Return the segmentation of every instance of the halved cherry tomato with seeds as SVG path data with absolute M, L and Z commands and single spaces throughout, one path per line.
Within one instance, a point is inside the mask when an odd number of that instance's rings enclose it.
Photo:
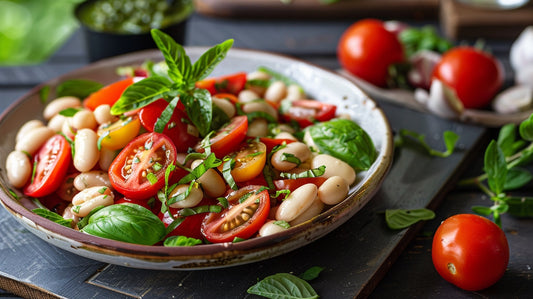
M 251 185 L 232 192 L 226 197 L 228 202 L 228 207 L 219 213 L 211 213 L 206 216 L 202 224 L 201 230 L 206 239 L 212 242 L 231 242 L 236 238 L 247 239 L 254 235 L 266 221 L 270 210 L 270 197 L 267 190 L 260 191 L 262 187 Z
M 299 124 L 302 129 L 313 124 L 317 122 L 321 122 L 328 121 L 335 117 L 336 111 L 336 106 L 332 104 L 322 102 L 313 100 L 295 100 L 297 101 L 292 101 L 290 107 L 282 108 L 281 115 L 287 122 L 295 121 Z
M 213 95 L 220 93 L 228 93 L 236 95 L 244 89 L 246 83 L 247 73 L 243 72 L 233 74 L 214 78 L 210 78 L 200 81 L 196 82 L 196 87 L 199 88 L 206 89 Z
M 134 77 L 128 77 L 128 78 L 112 83 L 104 87 L 88 96 L 83 102 L 84 106 L 88 109 L 93 110 L 100 105 L 106 104 L 112 106 L 120 97 L 126 88 L 134 83 Z
M 226 125 L 219 129 L 215 136 L 210 139 L 211 146 L 211 150 L 217 157 L 221 158 L 229 154 L 237 149 L 246 136 L 246 133 L 248 129 L 248 121 L 246 116 L 236 116 Z M 202 152 L 203 150 L 198 144 L 195 149 Z
M 125 119 L 121 119 L 113 123 L 101 125 L 98 130 L 97 133 L 99 137 L 99 141 L 101 146 L 111 150 L 116 150 L 120 149 L 124 147 L 132 140 L 136 137 L 139 132 L 141 125 L 138 117 L 130 116 Z
M 199 142 L 199 137 L 190 133 L 188 129 L 189 125 L 186 120 L 188 119 L 187 115 L 182 108 L 178 106 L 174 111 L 170 119 L 162 133 L 168 136 L 174 143 L 178 152 L 185 152 Z M 139 113 L 138 113 L 140 121 L 144 128 L 153 133 L 157 120 L 168 104 L 165 100 L 160 99 L 140 109 Z
M 167 236 L 185 236 L 190 238 L 194 238 L 202 240 L 204 238 L 201 232 L 201 227 L 203 220 L 207 215 L 204 213 L 198 213 L 198 214 L 187 216 L 185 218 L 174 230 L 170 232 Z M 183 209 L 168 208 L 170 210 L 164 213 L 159 213 L 158 216 L 167 227 L 175 220 L 171 217 L 169 213 L 175 217 L 179 216 L 179 211 Z M 205 198 L 196 206 L 213 205 L 217 203 L 216 200 L 209 198 Z
M 61 135 L 54 135 L 40 148 L 34 158 L 34 164 L 36 165 L 35 172 L 31 182 L 23 190 L 24 194 L 31 197 L 40 197 L 48 195 L 56 191 L 63 182 L 72 160 L 71 153 L 71 147 L 67 140 Z
M 134 199 L 139 199 L 148 198 L 155 195 L 157 191 L 164 187 L 165 181 L 165 171 L 170 164 L 175 163 L 177 154 L 175 146 L 169 138 L 161 133 L 144 133 L 133 140 L 122 150 L 109 167 L 109 176 L 112 186 L 126 197 Z
M 237 152 L 233 159 L 235 163 L 233 169 L 231 170 L 231 174 L 235 182 L 243 182 L 252 179 L 262 173 L 264 167 L 266 162 L 266 155 L 267 157 L 266 146 L 262 142 L 254 141 L 245 143 Z

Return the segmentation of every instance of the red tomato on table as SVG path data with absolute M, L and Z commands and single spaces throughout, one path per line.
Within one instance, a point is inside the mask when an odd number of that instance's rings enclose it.
M 226 197 L 228 202 L 229 206 L 219 213 L 211 213 L 206 216 L 202 224 L 201 230 L 206 239 L 213 243 L 222 242 L 230 242 L 237 238 L 247 239 L 254 235 L 266 221 L 270 210 L 270 197 L 267 190 L 257 192 L 261 186 L 255 186 L 251 185 L 242 188 L 231 193 Z
M 504 72 L 500 62 L 494 56 L 473 47 L 464 46 L 454 48 L 443 54 L 441 60 L 434 68 L 432 77 L 441 81 L 447 86 L 455 91 L 457 96 L 465 108 L 481 108 L 488 105 L 503 85 Z
M 38 151 L 34 157 L 34 163 L 36 164 L 35 173 L 31 182 L 23 190 L 24 194 L 31 197 L 42 197 L 50 194 L 57 190 L 63 182 L 72 160 L 71 153 L 71 147 L 67 140 L 61 135 L 53 135 Z
M 172 141 L 165 135 L 151 132 L 143 134 L 137 137 L 126 146 L 113 161 L 108 170 L 110 180 L 113 187 L 127 198 L 136 199 L 145 199 L 155 195 L 157 191 L 164 187 L 165 181 L 165 172 L 168 166 L 176 161 L 177 151 Z
M 432 258 L 436 270 L 443 278 L 462 289 L 474 291 L 484 289 L 494 284 L 503 276 L 509 261 L 509 246 L 504 232 L 493 222 L 486 218 L 472 214 L 460 214 L 449 217 L 441 224 L 434 235 L 432 247 Z
M 402 45 L 395 34 L 385 29 L 383 22 L 375 19 L 364 19 L 353 24 L 345 31 L 338 42 L 337 51 L 337 57 L 342 67 L 352 74 L 377 86 L 384 87 L 387 81 L 389 65 L 402 62 L 405 60 L 404 50 Z

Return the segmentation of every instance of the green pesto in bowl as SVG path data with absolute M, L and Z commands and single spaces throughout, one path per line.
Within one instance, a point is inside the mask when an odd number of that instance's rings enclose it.
M 164 1 L 160 0 L 96 0 L 83 3 L 79 8 L 77 12 L 77 16 L 84 25 L 95 31 L 122 34 L 136 34 L 149 32 L 153 28 L 157 28 L 161 29 L 180 22 L 186 19 L 193 12 L 194 8 L 192 0 L 168 0 Z

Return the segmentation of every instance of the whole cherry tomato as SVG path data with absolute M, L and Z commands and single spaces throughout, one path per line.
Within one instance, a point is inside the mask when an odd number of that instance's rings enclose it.
M 385 86 L 387 81 L 390 65 L 401 62 L 405 60 L 404 50 L 402 45 L 397 36 L 385 28 L 383 22 L 373 19 L 365 19 L 356 22 L 349 27 L 343 34 L 338 42 L 337 51 L 337 57 L 342 67 L 352 74 L 368 82 L 381 87 Z
M 504 72 L 500 62 L 494 56 L 475 48 L 467 46 L 456 47 L 444 53 L 440 61 L 434 68 L 432 77 L 438 79 L 455 91 L 458 98 L 463 104 L 464 108 L 481 108 L 488 105 L 502 86 L 503 82 Z
M 472 214 L 459 214 L 450 217 L 441 223 L 434 236 L 432 247 L 432 259 L 437 272 L 447 281 L 463 289 L 472 291 L 484 289 L 494 284 L 503 276 L 509 261 L 509 246 L 504 232 L 493 222 L 486 218 Z

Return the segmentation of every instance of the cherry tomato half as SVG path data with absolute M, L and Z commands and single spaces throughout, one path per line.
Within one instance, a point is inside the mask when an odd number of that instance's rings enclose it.
M 219 213 L 211 213 L 206 216 L 202 224 L 201 230 L 206 239 L 213 243 L 224 242 L 230 242 L 237 238 L 247 239 L 254 235 L 266 221 L 270 210 L 270 197 L 267 190 L 259 191 L 260 186 L 249 185 L 231 193 L 226 197 L 228 202 L 229 206 Z
M 279 146 L 277 145 L 288 144 L 293 142 L 296 141 L 292 139 L 278 138 L 260 137 L 259 140 L 263 143 L 264 143 L 267 149 L 267 153 L 270 153 L 274 147 Z
M 331 104 L 318 101 L 314 100 L 296 100 L 291 102 L 291 106 L 282 110 L 281 115 L 287 122 L 294 121 L 298 122 L 301 128 L 304 128 L 313 124 L 316 122 L 321 122 L 328 121 L 335 117 L 336 110 L 336 106 Z
M 51 194 L 58 189 L 63 182 L 72 160 L 71 155 L 71 147 L 67 140 L 61 135 L 54 135 L 40 148 L 34 158 L 34 162 L 36 165 L 35 174 L 31 182 L 23 190 L 24 194 L 31 197 L 40 197 Z
M 454 48 L 443 54 L 441 59 L 434 69 L 432 77 L 438 79 L 455 91 L 457 96 L 465 108 L 481 108 L 488 105 L 503 85 L 504 72 L 500 62 L 494 56 L 473 47 L 464 46 Z
M 459 214 L 450 217 L 441 223 L 434 236 L 432 247 L 432 259 L 437 272 L 446 280 L 462 289 L 474 291 L 484 289 L 494 284 L 503 276 L 509 261 L 509 246 L 504 232 L 494 223 L 488 219 L 474 214 Z
M 101 146 L 111 150 L 116 150 L 120 149 L 124 147 L 132 140 L 136 137 L 139 132 L 141 124 L 137 116 L 130 116 L 124 119 L 121 119 L 113 123 L 101 125 L 98 129 L 97 133 L 100 139 Z
M 204 238 L 201 232 L 201 226 L 204 218 L 206 217 L 206 213 L 198 213 L 198 214 L 187 216 L 185 218 L 174 230 L 170 232 L 167 236 L 185 236 L 190 238 L 194 238 L 202 240 Z M 164 213 L 159 213 L 159 217 L 167 228 L 174 220 L 169 214 L 169 212 L 177 218 L 181 209 L 172 208 L 168 208 L 170 210 Z M 197 205 L 199 206 L 216 204 L 216 200 L 209 198 L 205 198 Z
M 405 60 L 404 50 L 402 45 L 395 34 L 387 30 L 384 26 L 383 22 L 375 19 L 365 19 L 356 22 L 346 29 L 338 42 L 337 51 L 337 57 L 342 67 L 352 74 L 377 86 L 385 87 L 389 74 L 388 70 L 390 65 L 402 62 Z
M 231 169 L 231 174 L 235 182 L 242 182 L 250 180 L 261 174 L 265 165 L 266 161 L 267 152 L 266 151 L 266 145 L 261 142 L 255 141 L 247 142 L 236 152 L 236 154 L 234 158 L 235 164 L 232 170 Z
M 178 152 L 185 152 L 190 148 L 195 146 L 199 140 L 199 137 L 193 135 L 188 132 L 188 124 L 183 120 L 187 119 L 187 114 L 178 106 L 174 111 L 169 122 L 165 127 L 162 133 L 168 136 L 174 143 Z M 139 113 L 138 113 L 141 123 L 148 131 L 153 132 L 156 123 L 161 114 L 167 106 L 168 102 L 162 99 L 160 99 L 140 109 Z
M 218 130 L 215 136 L 210 139 L 211 146 L 211 150 L 217 157 L 221 158 L 229 154 L 238 149 L 239 146 L 246 136 L 246 134 L 248 127 L 248 121 L 246 116 L 237 116 L 232 118 L 230 122 Z M 203 149 L 198 145 L 195 147 L 197 151 L 202 151 Z
M 134 83 L 134 77 L 128 77 L 128 78 L 112 83 L 104 87 L 88 96 L 83 102 L 84 106 L 88 109 L 93 110 L 100 105 L 106 104 L 112 106 L 120 97 L 126 88 Z
M 165 180 L 165 172 L 168 166 L 176 160 L 177 153 L 173 143 L 168 137 L 162 134 L 152 132 L 143 134 L 131 141 L 119 154 L 113 161 L 108 170 L 111 183 L 114 188 L 128 198 L 135 199 L 145 199 L 154 195 L 164 186 Z
M 244 89 L 246 83 L 247 73 L 243 72 L 233 74 L 214 78 L 210 78 L 200 81 L 196 82 L 196 87 L 199 88 L 207 89 L 212 96 L 218 93 L 228 93 L 236 95 Z

